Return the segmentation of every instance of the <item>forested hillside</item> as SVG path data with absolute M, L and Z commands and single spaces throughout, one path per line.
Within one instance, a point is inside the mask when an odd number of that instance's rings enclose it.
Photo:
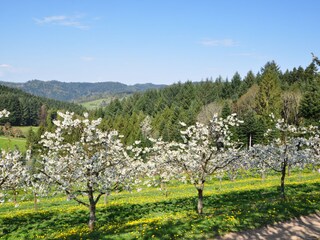
M 136 84 L 131 86 L 117 82 L 100 82 L 96 83 L 78 82 L 72 82 L 48 81 L 33 80 L 25 83 L 20 83 L 0 82 L 0 85 L 3 85 L 15 88 L 18 88 L 24 91 L 32 94 L 38 96 L 64 101 L 75 101 L 80 99 L 83 100 L 88 97 L 91 100 L 95 100 L 94 96 L 98 96 L 102 94 L 132 93 L 140 91 L 144 91 L 148 89 L 155 89 L 164 87 L 166 85 L 157 85 L 149 83 L 145 84 Z
M 0 109 L 7 109 L 10 113 L 9 118 L 3 118 L 0 120 L 0 124 L 3 124 L 7 122 L 14 126 L 36 126 L 45 121 L 48 115 L 53 114 L 58 110 L 64 110 L 79 113 L 79 114 L 83 112 L 84 108 L 79 105 L 45 98 L 32 95 L 24 92 L 18 89 L 8 87 L 0 85 Z
M 246 145 L 263 141 L 263 133 L 269 126 L 269 116 L 272 112 L 276 117 L 283 117 L 288 123 L 300 125 L 309 122 L 318 123 L 320 115 L 320 79 L 317 67 L 317 60 L 316 58 L 305 68 L 300 67 L 281 72 L 276 62 L 267 62 L 256 75 L 251 70 L 242 78 L 237 72 L 230 80 L 219 77 L 215 80 L 209 79 L 196 83 L 188 82 L 175 84 L 159 90 L 149 90 L 143 93 L 137 93 L 121 101 L 117 100 L 112 101 L 107 107 L 98 109 L 93 112 L 94 117 L 103 117 L 103 129 L 118 129 L 124 136 L 124 142 L 131 143 L 137 139 L 144 140 L 146 136 L 161 137 L 167 141 L 181 141 L 180 136 L 181 127 L 180 122 L 185 122 L 188 126 L 198 121 L 207 123 L 215 112 L 225 117 L 232 112 L 237 113 L 245 122 L 236 133 Z

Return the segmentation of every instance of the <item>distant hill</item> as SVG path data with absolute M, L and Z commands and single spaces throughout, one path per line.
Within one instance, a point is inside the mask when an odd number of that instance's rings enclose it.
M 31 126 L 29 125 L 37 126 L 41 121 L 45 121 L 49 112 L 53 112 L 57 110 L 67 111 L 74 112 L 80 115 L 85 109 L 85 108 L 75 103 L 65 102 L 33 95 L 16 88 L 11 88 L 6 86 L 0 85 L 0 110 L 7 109 L 10 113 L 9 117 L 0 119 L 0 126 L 8 122 L 15 126 Z
M 88 96 L 103 94 L 131 93 L 144 91 L 150 89 L 156 89 L 165 87 L 167 85 L 157 85 L 149 83 L 143 84 L 127 85 L 122 83 L 116 82 L 100 82 L 96 83 L 80 82 L 62 82 L 54 80 L 50 81 L 33 80 L 23 83 L 16 83 L 0 81 L 0 85 L 4 85 L 10 87 L 17 88 L 34 95 L 64 101 L 77 101 L 78 99 L 82 99 Z

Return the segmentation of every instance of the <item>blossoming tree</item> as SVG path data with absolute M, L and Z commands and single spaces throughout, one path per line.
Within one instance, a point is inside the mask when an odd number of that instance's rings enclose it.
M 131 182 L 136 168 L 137 163 L 132 160 L 125 151 L 116 131 L 104 132 L 98 129 L 101 119 L 95 120 L 89 120 L 88 114 L 84 114 L 84 118 L 80 119 L 74 118 L 73 113 L 63 113 L 59 112 L 58 115 L 63 119 L 54 121 L 56 128 L 55 132 L 46 132 L 42 137 L 41 143 L 46 150 L 42 154 L 40 174 L 49 184 L 54 184 L 61 190 L 67 194 L 68 198 L 73 199 L 79 203 L 88 207 L 90 212 L 89 223 L 89 229 L 94 230 L 96 219 L 96 205 L 102 195 L 110 192 L 120 184 L 124 185 Z M 80 196 L 86 196 L 88 200 L 85 200 Z
M 309 127 L 302 129 L 310 136 L 308 139 L 308 146 L 310 149 L 312 158 L 311 159 L 311 164 L 313 164 L 313 166 L 319 166 L 320 164 L 320 128 L 317 126 L 309 126 Z
M 165 196 L 168 196 L 167 184 L 171 179 L 180 178 L 181 172 L 173 163 L 178 153 L 176 150 L 177 148 L 177 143 L 173 142 L 167 142 L 162 140 L 162 138 L 155 139 L 153 138 L 149 138 L 150 142 L 152 143 L 152 147 L 146 147 L 144 150 L 147 160 L 143 165 L 144 169 L 145 176 L 148 176 L 147 180 L 145 180 L 145 184 L 149 186 L 153 185 L 154 186 L 159 186 L 160 190 L 164 192 Z
M 20 152 L 16 150 L 12 151 L 8 151 L 2 150 L 0 153 L 0 190 L 8 191 L 9 190 L 13 190 L 15 196 L 16 191 L 22 184 L 25 171 L 24 165 L 23 164 L 21 160 L 22 156 Z M 10 112 L 5 109 L 1 111 L 0 112 L 0 118 L 9 116 Z M 6 195 L 1 193 L 0 198 Z
M 174 162 L 172 163 L 186 175 L 188 180 L 194 185 L 198 193 L 197 213 L 202 214 L 203 212 L 203 195 L 205 180 L 211 175 L 226 168 L 230 164 L 240 159 L 241 155 L 239 145 L 231 140 L 232 134 L 230 130 L 230 127 L 239 125 L 240 121 L 237 119 L 235 114 L 232 114 L 225 119 L 219 118 L 215 114 L 209 125 L 204 125 L 200 123 L 190 126 L 184 131 L 181 132 L 184 142 L 178 145 L 178 153 Z
M 286 172 L 289 166 L 299 166 L 301 167 L 307 163 L 310 159 L 310 152 L 308 147 L 307 149 L 308 140 L 303 136 L 303 132 L 299 129 L 293 125 L 287 123 L 282 119 L 274 120 L 275 124 L 275 130 L 280 131 L 280 136 L 271 140 L 267 145 L 254 145 L 251 149 L 251 155 L 253 162 L 256 166 L 266 166 L 271 169 L 277 172 L 281 173 L 281 179 L 280 190 L 282 198 L 285 198 L 285 180 Z M 273 130 L 268 130 L 266 135 L 270 134 Z
M 13 151 L 5 152 L 7 151 L 1 151 L 0 156 L 0 190 L 9 191 L 9 190 L 13 190 L 15 195 L 18 188 L 22 186 L 25 169 L 23 164 L 21 160 L 22 154 L 18 151 L 17 150 Z M 5 194 L 1 194 L 2 198 Z

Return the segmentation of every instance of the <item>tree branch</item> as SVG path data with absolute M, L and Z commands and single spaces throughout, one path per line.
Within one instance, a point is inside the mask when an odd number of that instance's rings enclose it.
M 4 177 L 0 183 L 0 188 L 2 186 L 8 177 L 8 175 Z
M 106 194 L 101 192 L 100 192 L 97 197 L 95 201 L 95 204 L 97 204 L 102 195 Z
M 85 206 L 89 207 L 89 204 L 86 203 L 78 199 L 77 197 L 73 196 L 73 195 L 68 189 L 64 189 L 64 190 L 67 194 L 68 195 L 72 197 L 72 199 L 73 199 L 79 203 Z M 40 169 L 40 173 L 44 174 L 44 175 L 50 179 L 54 180 L 55 183 L 60 186 L 63 186 L 63 184 L 57 180 L 52 178 L 53 177 L 51 177 L 45 172 L 41 170 Z M 75 191 L 78 192 L 86 192 L 84 191 Z

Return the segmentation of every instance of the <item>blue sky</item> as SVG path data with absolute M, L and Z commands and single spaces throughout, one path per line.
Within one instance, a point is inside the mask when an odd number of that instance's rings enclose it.
M 0 0 L 0 81 L 25 82 L 32 79 L 49 80 L 56 80 L 68 82 L 91 82 L 114 81 L 130 84 L 151 82 L 169 84 L 179 81 L 183 82 L 188 80 L 197 81 L 210 77 L 214 79 L 220 75 L 224 78 L 231 78 L 237 70 L 242 77 L 251 69 L 256 74 L 266 62 L 273 60 L 284 70 L 300 66 L 305 67 L 312 61 L 311 52 L 320 57 L 320 36 L 319 23 L 320 1 L 315 0 L 147 0 L 21 0 Z

